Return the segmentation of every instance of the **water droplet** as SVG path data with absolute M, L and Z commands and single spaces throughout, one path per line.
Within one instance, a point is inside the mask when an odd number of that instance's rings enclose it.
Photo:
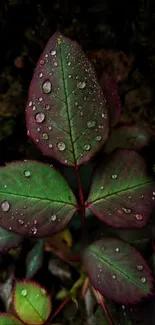
M 155 192 L 151 193 L 154 195 L 155 195 Z
M 43 91 L 45 94 L 49 94 L 50 93 L 52 89 L 52 85 L 50 81 L 51 80 L 45 80 L 42 86 Z
M 85 81 L 81 82 L 79 82 L 77 83 L 77 87 L 80 89 L 84 89 L 86 85 Z
M 42 99 L 44 98 L 40 97 L 38 98 L 39 102 L 42 102 L 44 100 Z
M 60 151 L 64 151 L 66 148 L 66 147 L 65 143 L 61 142 L 60 141 L 57 145 L 57 146 Z
M 135 218 L 139 221 L 143 220 L 143 216 L 139 214 L 137 214 L 136 213 Z
M 49 138 L 48 134 L 47 133 L 43 133 L 42 137 L 43 137 L 44 140 L 48 140 Z
M 99 188 L 102 190 L 105 188 L 102 186 Z
M 19 224 L 23 225 L 24 223 L 25 222 L 21 219 L 18 220 Z
M 39 133 L 41 129 L 38 127 L 37 130 Z
M 4 188 L 7 188 L 7 185 L 5 183 Z
M 43 59 L 41 60 L 40 61 L 40 65 L 44 65 L 45 64 L 45 60 Z
M 120 250 L 118 247 L 114 250 L 117 252 L 121 251 Z
M 43 73 L 41 71 L 38 75 L 39 78 L 42 78 L 43 77 Z
M 53 221 L 55 221 L 57 216 L 55 215 L 57 214 L 52 214 L 54 215 L 50 216 L 50 220 Z
M 24 173 L 25 178 L 26 177 L 30 177 L 31 175 L 30 171 L 29 170 L 25 170 Z
M 58 65 L 58 63 L 56 62 L 54 62 L 54 66 L 57 67 Z
M 145 277 L 141 277 L 140 280 L 142 283 L 146 283 L 146 278 Z
M 33 222 L 33 224 L 37 224 L 37 220 L 35 219 Z
M 52 56 L 56 55 L 56 50 L 51 50 L 50 53 Z
M 112 276 L 112 279 L 116 279 L 116 275 L 114 273 Z
M 6 200 L 2 202 L 1 207 L 2 211 L 4 212 L 8 212 L 10 208 L 10 205 L 8 201 Z
M 43 288 L 41 288 L 41 292 L 44 296 L 46 294 L 46 290 Z
M 31 100 L 28 105 L 30 108 L 32 106 L 33 102 Z
M 114 174 L 110 177 L 113 179 L 117 179 L 117 174 Z
M 71 62 L 68 62 L 68 66 L 72 65 L 71 64 Z
M 53 146 L 50 142 L 48 146 L 50 147 L 48 148 L 50 148 L 54 147 Z
M 131 209 L 122 207 L 122 210 L 127 214 L 129 214 L 133 211 Z
M 102 137 L 100 136 L 96 136 L 95 139 L 97 141 L 101 141 Z
M 49 110 L 50 109 L 50 105 L 48 104 L 46 104 L 45 107 L 46 110 Z
M 53 128 L 50 126 L 48 126 L 48 130 L 51 130 Z
M 90 128 L 94 128 L 96 124 L 96 122 L 94 121 L 88 121 L 87 123 L 87 127 Z
M 142 271 L 144 269 L 143 265 L 137 265 L 137 270 Z
M 42 123 L 43 122 L 45 118 L 45 114 L 43 113 L 38 113 L 35 115 L 35 119 L 37 123 Z
M 22 289 L 21 294 L 21 295 L 25 297 L 26 295 L 27 297 L 27 292 L 28 294 L 27 289 Z
M 34 236 L 37 232 L 37 228 L 36 227 L 32 227 L 31 231 L 33 235 L 34 233 Z
M 107 117 L 108 116 L 104 113 L 101 114 L 102 118 L 106 119 Z
M 71 75 L 68 75 L 68 78 L 71 78 Z
M 140 194 L 140 199 L 143 199 L 144 197 L 143 193 L 141 196 Z
M 123 305 L 122 304 L 122 309 L 125 310 L 125 306 Z
M 32 109 L 34 112 L 36 109 L 35 104 Z
M 89 149 L 90 151 L 91 146 L 89 144 L 85 144 L 87 145 L 84 145 L 84 150 L 88 151 Z

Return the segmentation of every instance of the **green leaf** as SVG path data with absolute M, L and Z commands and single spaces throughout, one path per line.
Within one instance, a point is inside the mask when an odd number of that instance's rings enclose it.
M 16 234 L 10 231 L 5 230 L 4 228 L 0 227 L 0 251 L 7 250 L 11 248 L 13 248 L 19 246 L 23 238 L 23 236 Z
M 44 324 L 44 323 L 48 318 L 50 314 L 51 310 L 51 301 L 45 289 L 43 288 L 38 284 L 32 281 L 17 281 L 15 285 L 13 299 L 13 304 L 16 312 L 19 318 L 24 322 L 28 324 L 39 325 Z
M 106 296 L 106 297 L 119 303 L 127 304 L 132 303 L 136 303 L 140 301 L 145 297 L 151 294 L 153 289 L 153 280 L 150 269 L 144 259 L 137 250 L 127 243 L 119 239 L 115 238 L 106 238 L 98 241 L 92 244 L 86 248 L 83 257 L 83 262 L 85 266 L 92 284 L 100 293 Z
M 121 324 L 126 325 L 133 325 L 134 323 L 132 321 L 130 312 L 129 307 L 122 305 L 120 309 Z
M 143 227 L 148 221 L 155 206 L 155 181 L 148 174 L 144 160 L 136 152 L 128 150 L 119 150 L 114 154 L 112 155 L 106 167 L 103 167 L 103 163 L 100 163 L 94 175 L 90 192 L 86 203 L 88 208 L 102 221 L 114 227 L 122 227 L 126 228 L 139 227 Z
M 35 274 L 41 267 L 43 262 L 44 250 L 44 240 L 39 240 L 33 247 L 29 252 L 26 259 L 26 278 L 32 278 Z
M 36 162 L 26 161 L 22 162 L 18 162 L 10 164 L 0 169 L 0 226 L 24 235 L 34 236 L 47 236 L 57 232 L 64 228 L 68 223 L 76 210 L 76 202 L 73 194 L 67 183 L 58 171 L 51 166 Z
M 0 313 L 0 325 L 23 325 L 23 323 L 13 316 L 9 314 L 4 313 Z
M 112 303 L 114 302 L 105 302 L 105 306 L 110 317 L 113 322 L 113 325 L 118 325 L 120 322 L 118 314 L 116 307 L 116 304 Z M 94 315 L 95 317 L 95 325 L 110 325 L 108 318 L 102 308 L 99 306 L 96 311 Z
M 109 126 L 108 115 L 108 109 L 106 101 L 101 88 L 98 82 L 95 71 L 91 64 L 79 45 L 58 32 L 56 32 L 48 42 L 37 64 L 29 90 L 28 101 L 26 111 L 28 134 L 40 149 L 44 155 L 55 158 L 62 163 L 75 167 L 89 160 L 103 145 L 107 139 Z

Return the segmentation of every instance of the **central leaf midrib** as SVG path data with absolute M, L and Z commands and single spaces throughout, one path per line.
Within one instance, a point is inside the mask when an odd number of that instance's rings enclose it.
M 149 181 L 143 183 L 139 185 L 128 187 L 127 189 L 118 190 L 110 194 L 108 194 L 106 195 L 91 201 L 88 201 L 87 205 L 88 204 L 92 203 L 103 200 L 110 197 L 118 194 L 119 193 L 134 189 L 140 188 L 142 186 L 146 185 L 150 183 L 154 183 L 154 182 L 153 180 L 149 180 Z
M 4 192 L 2 192 L 1 190 L 0 195 L 2 194 L 16 196 L 21 197 L 34 199 L 38 199 L 44 201 L 42 200 L 50 202 L 63 203 L 68 205 L 75 206 L 74 204 L 68 202 L 56 200 L 51 200 L 53 199 L 46 198 L 35 196 L 26 195 L 22 194 L 7 192 L 8 193 Z
M 94 252 L 92 249 L 91 251 L 92 255 L 96 256 L 94 257 L 97 258 L 95 257 L 100 258 L 98 259 L 102 262 L 100 263 L 106 263 L 107 265 L 112 267 L 114 271 L 116 270 L 133 283 L 138 285 L 141 289 L 142 288 L 141 283 L 137 281 L 136 281 L 132 278 L 127 275 L 126 273 L 122 272 L 122 268 L 121 271 L 117 266 L 116 268 L 115 264 L 110 263 L 109 260 L 108 260 L 104 258 L 106 257 L 102 258 L 95 249 Z M 146 291 L 147 293 L 147 289 L 146 287 Z M 143 288 L 145 289 L 144 285 Z
M 72 148 L 72 152 L 75 166 L 77 166 L 77 163 L 75 153 L 74 143 L 73 138 L 71 125 L 70 120 L 69 107 L 68 103 L 68 99 L 66 87 L 66 81 L 64 71 L 64 67 L 61 51 L 61 43 L 59 47 L 60 51 L 60 57 L 61 65 L 62 75 L 63 81 L 64 91 L 66 106 L 66 111 L 68 119 L 69 132 Z

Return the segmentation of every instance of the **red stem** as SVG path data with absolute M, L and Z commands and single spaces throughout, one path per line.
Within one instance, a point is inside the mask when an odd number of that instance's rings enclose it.
M 67 297 L 60 305 L 52 316 L 51 315 L 50 322 L 54 319 L 53 318 L 57 316 L 57 315 L 65 306 L 71 299 L 70 297 Z
M 85 231 L 85 210 L 84 201 L 83 190 L 80 177 L 79 169 L 77 165 L 76 164 L 75 168 L 77 179 L 78 187 L 79 191 L 79 195 L 81 208 L 82 221 L 82 237 L 85 242 L 85 240 L 86 239 L 85 236 L 86 236 Z

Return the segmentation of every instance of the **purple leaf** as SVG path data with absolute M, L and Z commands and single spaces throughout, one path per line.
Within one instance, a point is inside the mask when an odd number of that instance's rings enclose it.
M 37 64 L 29 90 L 26 114 L 28 133 L 44 155 L 55 158 L 62 163 L 75 167 L 89 160 L 103 145 L 107 139 L 109 126 L 108 119 L 108 108 L 103 94 L 95 73 L 94 69 L 79 45 L 75 42 L 57 32 L 51 38 L 48 42 Z
M 85 266 L 92 284 L 100 293 L 104 295 L 108 298 L 122 304 L 136 303 L 140 301 L 145 297 L 151 294 L 153 290 L 153 280 L 152 276 L 151 271 L 148 266 L 144 259 L 135 248 L 134 248 L 129 244 L 119 239 L 113 238 L 105 238 L 90 245 L 85 251 L 83 257 L 84 266 Z
M 113 130 L 104 148 L 104 151 L 108 153 L 113 151 L 114 149 L 118 148 L 135 149 L 139 149 L 143 147 L 148 145 L 151 138 L 150 130 L 142 125 L 127 125 L 125 126 L 121 126 Z
M 107 101 L 109 107 L 110 123 L 112 127 L 116 125 L 119 121 L 122 108 L 122 107 L 119 95 L 118 94 L 118 86 L 116 81 L 112 75 L 108 72 L 104 72 L 101 77 L 100 80 L 101 87 L 103 91 L 105 97 Z
M 66 181 L 56 169 L 45 164 L 31 161 L 24 161 L 9 164 L 5 167 L 0 168 L 0 226 L 18 233 L 21 234 L 31 236 L 48 236 L 61 230 L 67 225 L 76 210 L 76 201 L 74 196 Z
M 107 165 L 104 169 L 102 162 L 97 168 L 93 178 L 90 192 L 86 203 L 88 208 L 101 220 L 114 227 L 122 227 L 126 228 L 139 227 L 143 227 L 148 221 L 155 205 L 155 182 L 148 174 L 145 162 L 139 154 L 133 151 L 125 150 L 119 150 L 113 155 Z

